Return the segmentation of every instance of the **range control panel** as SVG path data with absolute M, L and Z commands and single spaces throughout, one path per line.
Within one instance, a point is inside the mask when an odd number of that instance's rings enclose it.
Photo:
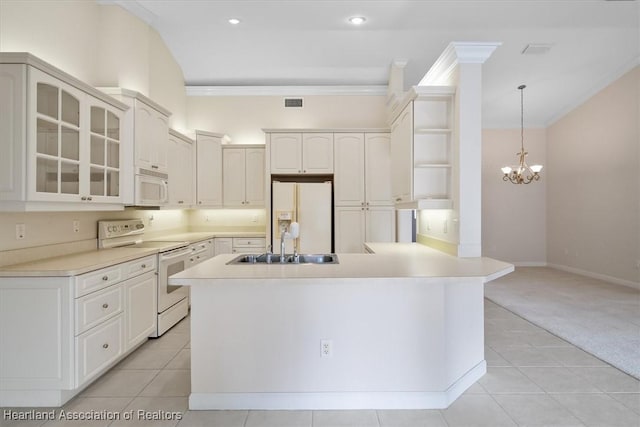
M 124 220 L 102 221 L 98 221 L 98 236 L 100 240 L 126 236 L 132 236 L 139 235 L 144 233 L 145 226 L 142 219 L 133 219 L 129 220 Z

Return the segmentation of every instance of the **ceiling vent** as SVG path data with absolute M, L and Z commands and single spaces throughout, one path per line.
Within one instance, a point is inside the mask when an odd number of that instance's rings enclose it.
M 284 104 L 285 108 L 302 108 L 303 106 L 303 98 L 285 98 L 284 100 Z
M 528 44 L 521 52 L 521 54 L 526 55 L 540 55 L 545 54 L 550 50 L 553 45 L 551 44 L 542 44 L 538 43 L 540 44 Z

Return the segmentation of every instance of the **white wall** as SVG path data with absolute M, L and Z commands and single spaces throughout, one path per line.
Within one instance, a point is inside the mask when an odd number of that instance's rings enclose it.
M 1 0 L 0 5 L 0 51 L 20 51 L 29 52 L 87 83 L 94 86 L 119 86 L 138 91 L 150 97 L 173 113 L 169 123 L 173 127 L 183 129 L 186 124 L 186 97 L 182 72 L 179 66 L 156 31 L 140 20 L 118 6 L 108 5 L 102 6 L 91 0 L 75 1 L 25 0 Z
M 516 154 L 520 148 L 520 129 L 507 129 L 503 130 L 485 129 L 483 133 L 482 150 L 482 254 L 486 256 L 522 265 L 542 265 L 546 263 L 546 196 L 549 183 L 548 168 L 545 151 L 546 143 L 545 129 L 525 129 L 524 140 L 526 149 L 529 153 L 526 160 L 530 164 L 542 164 L 544 168 L 541 174 L 541 180 L 527 185 L 516 185 L 503 181 L 500 167 L 516 164 L 518 160 Z
M 263 128 L 386 128 L 385 96 L 304 96 L 304 108 L 284 108 L 284 97 L 280 96 L 188 96 L 187 100 L 188 122 L 189 128 L 225 133 L 231 137 L 233 143 L 244 144 L 264 144 L 265 138 Z
M 584 272 L 636 283 L 640 283 L 640 271 L 636 263 L 640 261 L 640 133 L 639 129 L 640 67 L 636 67 L 548 128 L 547 133 L 548 159 L 547 174 L 548 180 L 547 195 L 547 250 L 549 263 Z

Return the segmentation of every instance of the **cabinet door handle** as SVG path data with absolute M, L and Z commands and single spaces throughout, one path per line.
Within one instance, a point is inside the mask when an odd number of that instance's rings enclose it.
M 303 171 L 299 170 L 298 169 L 298 173 L 301 173 Z
M 142 264 L 141 267 L 141 268 L 145 269 L 143 268 L 146 268 L 146 264 Z
M 109 304 L 108 303 L 104 303 L 102 306 L 103 309 L 107 309 L 109 306 Z
M 105 276 L 102 277 L 103 282 L 104 281 L 106 281 L 110 278 L 109 277 L 105 275 Z
M 159 167 L 156 165 L 155 165 L 150 166 L 154 169 L 158 169 Z
M 202 201 L 198 201 L 198 204 L 202 204 Z
M 90 196 L 86 198 L 88 199 L 86 200 L 91 201 L 92 199 L 92 197 Z
M 369 202 L 366 202 L 366 206 L 369 206 Z
M 303 170 L 303 173 L 307 173 L 307 171 L 305 170 Z
M 109 346 L 109 344 L 107 343 L 105 343 L 101 346 L 105 349 L 107 349 Z
M 401 201 L 403 199 L 400 197 L 398 197 L 394 200 L 397 202 Z
M 87 197 L 86 196 L 82 196 L 81 199 L 82 201 L 86 201 L 87 199 Z
M 180 201 L 179 199 L 178 204 L 183 204 L 184 203 L 181 199 Z

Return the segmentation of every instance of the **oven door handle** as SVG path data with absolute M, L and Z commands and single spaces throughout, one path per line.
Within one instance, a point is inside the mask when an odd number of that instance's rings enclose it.
M 161 254 L 160 261 L 163 261 L 170 260 L 188 255 L 192 252 L 190 250 L 188 247 L 184 249 L 179 251 L 167 253 L 168 254 Z

